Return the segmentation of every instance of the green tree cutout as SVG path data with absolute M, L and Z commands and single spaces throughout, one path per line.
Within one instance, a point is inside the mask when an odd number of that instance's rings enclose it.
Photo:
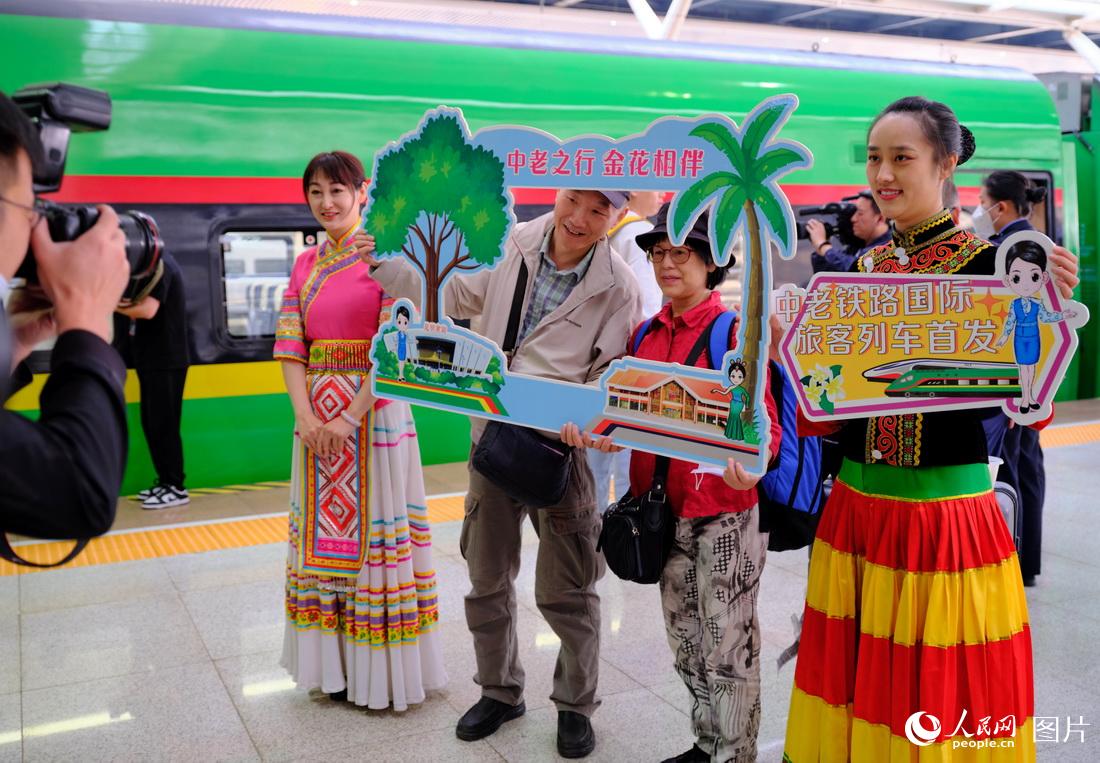
M 716 257 L 730 249 L 735 237 L 746 230 L 749 246 L 747 303 L 743 312 L 744 329 L 742 354 L 746 369 L 745 388 L 752 404 L 745 407 L 741 414 L 743 422 L 750 424 L 754 415 L 758 384 L 757 371 L 763 320 L 764 278 L 764 257 L 768 251 L 769 239 L 775 240 L 784 253 L 793 253 L 795 241 L 793 219 L 787 199 L 777 185 L 778 179 L 792 170 L 810 166 L 810 153 L 798 143 L 774 141 L 775 135 L 797 105 L 795 96 L 777 96 L 764 102 L 746 117 L 739 132 L 718 121 L 701 124 L 689 133 L 710 142 L 729 159 L 733 171 L 718 171 L 706 175 L 675 198 L 672 211 L 673 233 L 679 239 L 705 207 L 716 200 L 711 222 L 712 247 Z
M 509 224 L 504 188 L 504 164 L 492 151 L 470 144 L 465 126 L 453 111 L 437 108 L 426 115 L 418 132 L 378 159 L 371 187 L 371 201 L 364 227 L 375 236 L 378 254 L 402 254 L 422 272 L 425 281 L 424 320 L 438 322 L 441 313 L 440 296 L 443 284 L 452 273 L 474 271 L 495 263 L 502 254 L 502 243 Z

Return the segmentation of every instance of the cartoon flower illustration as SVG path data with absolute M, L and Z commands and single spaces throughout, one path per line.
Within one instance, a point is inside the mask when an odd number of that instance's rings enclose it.
M 846 397 L 843 387 L 842 367 L 838 365 L 827 367 L 817 365 L 808 374 L 800 379 L 808 398 L 812 404 L 828 414 L 833 414 L 835 403 Z
M 843 379 L 842 375 L 838 374 L 823 384 L 825 393 L 831 401 L 838 402 L 846 397 L 843 387 Z
M 824 387 L 816 384 L 809 384 L 806 390 L 808 398 L 816 405 L 820 405 L 822 396 L 824 392 Z

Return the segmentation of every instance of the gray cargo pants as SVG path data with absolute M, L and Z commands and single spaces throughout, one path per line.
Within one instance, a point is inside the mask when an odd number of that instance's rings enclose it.
M 718 763 L 751 763 L 757 759 L 757 740 L 761 718 L 760 683 L 760 632 L 756 608 L 760 577 L 766 556 L 768 535 L 759 531 L 758 506 L 749 510 L 710 517 L 676 519 L 674 544 L 660 580 L 661 595 L 669 644 L 674 654 L 675 668 L 692 696 L 692 724 L 698 745 Z
M 595 503 L 593 478 L 584 456 L 574 453 L 571 479 L 563 500 L 554 506 L 534 510 L 521 505 L 471 467 L 460 544 L 461 553 L 466 560 L 472 589 L 465 597 L 466 620 L 473 637 L 477 663 L 476 681 L 482 688 L 483 695 L 515 706 L 523 699 L 525 675 L 519 657 L 517 633 L 517 607 L 514 582 L 520 569 L 521 532 L 524 516 L 529 516 L 539 539 L 535 576 L 535 597 L 538 608 L 561 642 L 556 665 L 551 698 L 559 710 L 570 710 L 589 717 L 600 703 L 596 698 L 598 676 L 600 609 L 595 585 L 606 569 L 603 557 L 595 551 L 600 525 Z

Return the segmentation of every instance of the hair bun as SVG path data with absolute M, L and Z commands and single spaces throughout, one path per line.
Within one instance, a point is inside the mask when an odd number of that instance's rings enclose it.
M 973 133 L 964 125 L 960 124 L 960 152 L 958 158 L 957 164 L 962 165 L 972 157 L 976 149 L 976 142 Z
M 1028 188 L 1025 193 L 1025 197 L 1029 203 L 1037 203 L 1042 201 L 1046 197 L 1047 193 L 1046 186 L 1033 186 Z

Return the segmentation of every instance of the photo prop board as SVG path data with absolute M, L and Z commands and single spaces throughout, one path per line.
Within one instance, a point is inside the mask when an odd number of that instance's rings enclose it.
M 796 384 L 802 410 L 812 421 L 999 406 L 1011 418 L 1024 426 L 1049 417 L 1053 399 L 1078 344 L 1076 331 L 1088 321 L 1088 310 L 1082 303 L 1062 299 L 1049 273 L 1049 257 L 1054 244 L 1045 235 L 1031 231 L 1011 235 L 997 248 L 995 276 L 933 275 L 883 275 L 856 273 L 819 273 L 804 291 L 786 285 L 775 297 L 775 310 L 781 322 L 792 321 L 780 348 L 784 364 Z
M 760 103 L 739 125 L 724 115 L 660 118 L 639 134 L 617 140 L 593 134 L 565 140 L 536 129 L 519 126 L 490 127 L 471 134 L 460 110 L 442 107 L 427 112 L 419 126 L 376 156 L 364 228 L 376 237 L 376 258 L 403 257 L 420 275 L 420 294 L 398 294 L 392 320 L 382 326 L 372 346 L 372 386 L 377 396 L 555 432 L 568 422 L 632 448 L 720 467 L 732 456 L 756 474 L 766 471 L 769 425 L 763 400 L 769 334 L 766 299 L 771 284 L 770 247 L 790 258 L 796 245 L 794 215 L 776 181 L 786 173 L 811 164 L 811 154 L 799 144 L 777 139 L 777 133 L 798 104 L 795 95 L 780 95 Z M 614 362 L 595 385 L 582 385 L 509 372 L 506 356 L 493 341 L 452 323 L 446 316 L 447 282 L 495 267 L 506 257 L 504 243 L 516 222 L 509 187 L 623 191 L 642 190 L 671 192 L 670 235 L 675 245 L 682 244 L 698 215 L 709 208 L 709 237 L 716 262 L 727 264 L 736 240 L 743 236 L 746 256 L 743 310 L 734 351 L 727 352 L 715 371 L 625 358 Z M 486 306 L 486 310 L 509 310 L 510 304 Z

